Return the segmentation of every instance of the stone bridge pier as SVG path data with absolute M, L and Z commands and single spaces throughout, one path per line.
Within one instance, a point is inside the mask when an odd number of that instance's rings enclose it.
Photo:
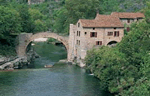
M 69 38 L 64 36 L 61 36 L 55 33 L 46 32 L 42 32 L 40 33 L 35 34 L 29 33 L 23 33 L 19 35 L 17 39 L 18 39 L 17 42 L 18 40 L 18 45 L 16 47 L 16 51 L 18 56 L 20 57 L 27 56 L 26 53 L 27 46 L 31 43 L 29 42 L 31 42 L 35 39 L 42 38 L 52 38 L 56 39 L 61 42 L 62 42 L 65 47 L 66 47 L 67 53 L 67 59 L 70 63 L 71 62 L 70 55 L 71 57 L 71 52 L 72 52 L 70 48 L 69 47 Z

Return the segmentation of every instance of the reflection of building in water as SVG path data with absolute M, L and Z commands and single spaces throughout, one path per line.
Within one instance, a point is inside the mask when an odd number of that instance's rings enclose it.
M 38 4 L 44 2 L 46 0 L 28 0 L 28 4 Z

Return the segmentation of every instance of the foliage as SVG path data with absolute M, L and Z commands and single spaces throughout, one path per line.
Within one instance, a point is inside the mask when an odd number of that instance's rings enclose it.
M 117 52 L 119 51 L 108 47 L 104 47 L 104 46 L 99 49 L 95 49 L 90 52 L 92 52 L 92 56 L 91 54 L 90 57 L 86 57 L 86 59 L 85 59 L 87 63 L 85 64 L 89 65 L 86 67 L 91 70 L 92 74 L 93 72 L 95 76 L 100 79 L 101 88 L 102 87 L 106 89 L 109 85 L 111 87 L 112 85 L 110 84 L 109 83 L 110 79 L 113 82 L 113 87 L 115 87 L 119 86 L 117 82 L 114 82 L 119 80 L 123 77 L 118 75 L 122 74 L 120 75 L 125 75 L 125 73 L 123 72 L 119 72 L 123 70 L 125 70 L 121 68 L 120 64 L 125 65 L 127 65 L 127 63 L 125 59 L 124 58 L 124 54 Z M 89 55 L 89 51 L 88 54 L 87 56 Z M 119 90 L 118 88 L 117 90 Z M 116 70 L 117 69 L 119 70 Z
M 5 36 L 6 34 L 9 35 L 10 33 L 14 33 L 15 31 L 15 33 L 20 32 L 21 28 L 20 22 L 19 21 L 20 19 L 19 14 L 16 10 L 8 8 L 9 7 L 0 6 L 0 15 L 1 13 L 0 20 L 0 33 L 2 38 L 4 34 Z
M 33 23 L 34 28 L 33 29 L 33 33 L 42 32 L 43 31 L 47 31 L 48 29 L 45 22 L 44 23 L 44 18 L 45 20 L 46 16 L 42 14 L 39 10 L 35 9 L 31 9 L 30 7 L 29 11 L 30 17 L 31 15 L 31 20 Z
M 68 17 L 65 14 L 67 11 L 65 8 L 60 9 L 59 11 L 56 12 L 55 22 L 53 26 L 53 31 L 58 33 L 65 33 L 68 32 L 66 31 L 69 28 L 69 24 L 68 26 L 67 29 L 65 29 L 66 28 L 65 26 L 66 26 L 65 22 Z M 65 32 L 66 31 L 66 32 Z
M 48 38 L 47 43 L 56 42 L 57 40 L 53 38 Z
M 35 26 L 34 32 L 32 33 L 38 32 L 47 31 L 47 27 L 45 23 L 42 21 L 38 19 L 39 20 L 37 20 L 34 22 Z
M 74 24 L 76 23 L 78 19 L 87 18 L 85 19 L 90 19 L 95 17 L 97 10 L 101 11 L 99 12 L 102 13 L 101 8 L 99 4 L 99 0 L 73 0 L 69 1 L 71 0 L 66 0 L 65 3 L 65 4 L 61 9 L 56 12 L 56 17 L 53 19 L 57 22 L 54 22 L 54 28 L 55 30 L 53 31 L 58 32 L 68 33 L 69 29 L 69 24 L 72 24 L 70 23 Z
M 146 18 L 142 21 L 141 22 L 132 24 L 131 29 L 131 30 L 128 34 L 124 36 L 123 40 L 114 47 L 113 48 L 105 47 L 104 46 L 99 49 L 95 49 L 91 50 L 87 53 L 86 60 L 85 58 L 87 69 L 89 70 L 98 78 L 99 78 L 101 86 L 106 90 L 109 90 L 110 92 L 120 96 L 149 96 L 150 94 L 150 75 L 149 77 L 150 69 L 150 43 L 149 45 L 150 39 L 150 24 L 148 20 L 149 18 L 149 9 L 150 3 L 148 3 L 148 6 L 143 10 L 145 13 Z
M 0 44 L 1 48 L 0 46 L 0 55 L 7 56 L 5 57 L 11 56 L 15 56 L 16 55 L 15 48 L 16 47 L 12 46 Z
M 22 29 L 21 26 L 20 21 L 20 17 L 19 13 L 15 10 L 8 7 L 2 6 L 0 6 L 0 15 L 1 13 L 0 20 L 0 44 L 7 44 L 9 46 L 14 46 L 14 41 L 13 37 L 12 39 L 10 35 L 13 33 L 20 33 L 21 29 Z
M 19 6 L 18 4 L 16 9 L 20 14 L 21 20 L 22 32 L 26 32 L 29 33 L 33 32 L 34 26 L 33 21 L 29 12 L 29 7 L 28 6 L 24 4 L 20 4 Z

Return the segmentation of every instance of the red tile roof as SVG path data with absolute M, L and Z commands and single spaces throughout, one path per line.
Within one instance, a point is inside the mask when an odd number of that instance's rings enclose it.
M 92 20 L 83 19 L 79 19 L 79 20 L 82 24 L 83 27 L 124 27 L 124 26 L 121 21 L 120 21 L 118 17 L 109 15 L 103 15 L 97 14 L 96 18 Z
M 112 16 L 116 16 L 120 18 L 144 18 L 145 17 L 143 13 L 139 13 L 138 11 L 138 13 L 124 12 L 112 12 L 111 14 Z

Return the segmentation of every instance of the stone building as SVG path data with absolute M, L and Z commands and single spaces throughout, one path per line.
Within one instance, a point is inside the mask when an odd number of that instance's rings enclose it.
M 124 36 L 124 28 L 128 28 L 131 23 L 134 22 L 138 21 L 144 18 L 144 14 L 140 13 L 125 13 L 127 12 L 120 13 L 114 12 L 110 15 L 103 15 L 97 14 L 95 18 L 96 19 L 91 20 L 83 19 L 79 19 L 76 25 L 70 24 L 70 29 L 69 42 L 68 59 L 68 60 L 72 62 L 72 61 L 77 60 L 77 64 L 78 62 L 82 68 L 84 65 L 83 61 L 86 55 L 87 50 L 91 49 L 91 48 L 100 46 L 105 45 L 111 45 L 121 41 L 123 36 Z M 126 25 L 127 27 L 124 26 Z
M 30 5 L 31 4 L 38 4 L 44 2 L 46 0 L 28 0 L 28 4 Z
M 136 13 L 122 12 L 112 12 L 111 15 L 113 16 L 117 16 L 121 21 L 124 25 L 124 26 L 127 31 L 127 33 L 130 29 L 131 22 L 132 23 L 138 21 L 140 21 L 145 17 L 143 13 Z

